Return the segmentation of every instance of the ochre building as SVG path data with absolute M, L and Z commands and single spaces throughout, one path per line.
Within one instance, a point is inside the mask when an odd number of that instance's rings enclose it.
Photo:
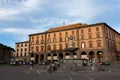
M 111 27 L 105 23 L 88 24 L 84 24 L 79 23 L 75 24 L 72 24 L 58 27 L 52 28 L 44 32 L 40 33 L 30 34 L 29 37 L 29 61 L 31 57 L 34 57 L 34 62 L 37 63 L 49 61 L 52 61 L 64 59 L 71 59 L 71 55 L 73 59 L 87 59 L 96 62 L 108 61 L 113 62 L 120 60 L 120 34 L 115 30 Z M 19 56 L 23 55 L 24 54 L 20 53 L 21 55 L 17 55 Z M 26 56 L 28 55 L 27 53 Z
M 14 59 L 17 61 L 25 62 L 29 62 L 30 61 L 29 58 L 29 41 L 25 41 L 23 42 L 17 42 L 16 45 L 16 49 L 14 54 L 13 55 Z

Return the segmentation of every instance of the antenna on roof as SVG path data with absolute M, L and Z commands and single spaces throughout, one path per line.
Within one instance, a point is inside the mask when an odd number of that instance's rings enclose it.
M 65 26 L 65 21 L 63 21 L 63 26 Z

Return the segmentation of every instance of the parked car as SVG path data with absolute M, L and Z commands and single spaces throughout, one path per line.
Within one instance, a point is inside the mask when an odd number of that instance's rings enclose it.
M 105 61 L 104 64 L 104 65 L 109 66 L 111 63 L 109 61 Z
M 100 65 L 104 65 L 109 66 L 111 63 L 108 61 L 104 61 L 106 62 L 99 62 Z
M 11 61 L 10 64 L 16 64 L 16 62 L 15 61 Z

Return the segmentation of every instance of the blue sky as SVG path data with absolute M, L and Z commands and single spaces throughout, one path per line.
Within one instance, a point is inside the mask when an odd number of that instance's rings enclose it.
M 12 47 L 15 48 L 15 43 L 28 40 L 28 35 L 30 34 L 42 32 L 52 27 L 61 26 L 63 22 L 64 21 L 67 26 L 67 24 L 78 23 L 83 23 L 92 24 L 101 22 L 105 22 L 113 28 L 120 32 L 120 0 L 0 0 L 0 43 L 2 43 L 4 44 Z

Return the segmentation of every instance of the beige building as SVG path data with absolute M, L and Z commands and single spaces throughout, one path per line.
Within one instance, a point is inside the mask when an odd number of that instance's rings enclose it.
M 16 49 L 14 54 L 13 55 L 16 59 L 16 60 L 20 61 L 29 62 L 29 41 L 23 41 L 25 42 L 20 42 L 16 43 Z
M 120 59 L 120 34 L 115 30 L 105 23 L 103 23 L 89 24 L 91 25 L 78 23 L 77 24 L 73 24 L 54 28 L 50 28 L 50 29 L 42 33 L 32 34 L 29 35 L 29 50 L 30 54 L 29 57 L 34 56 L 35 59 L 34 60 L 35 63 L 57 60 L 64 59 L 71 59 L 71 57 L 75 59 L 88 59 L 97 62 L 105 61 L 109 61 L 114 62 Z

